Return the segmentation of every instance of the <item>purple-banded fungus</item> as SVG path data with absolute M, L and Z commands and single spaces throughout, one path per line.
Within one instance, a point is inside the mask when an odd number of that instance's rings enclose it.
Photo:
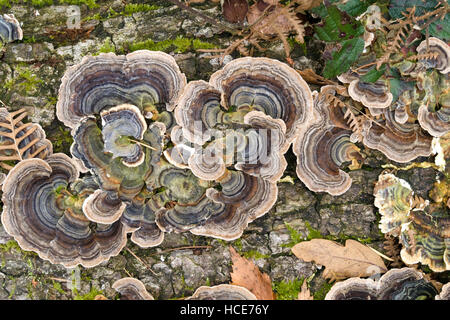
M 144 117 L 136 106 L 123 104 L 119 106 L 104 110 L 100 113 L 102 121 L 102 133 L 104 144 L 104 151 L 112 154 L 113 158 L 121 157 L 124 165 L 132 167 L 135 167 L 141 164 L 144 160 L 143 146 L 135 142 L 143 139 L 144 133 L 147 129 L 147 124 Z
M 450 69 L 450 46 L 443 41 L 435 37 L 429 37 L 428 39 L 421 42 L 417 49 L 418 55 L 423 55 L 429 53 L 433 53 L 437 56 L 431 59 L 425 59 L 419 60 L 419 64 L 420 63 L 424 64 L 426 68 L 433 68 L 439 70 L 443 74 L 449 73 Z
M 407 264 L 413 264 L 420 263 L 428 265 L 430 269 L 436 272 L 441 272 L 450 269 L 450 217 L 445 204 L 434 203 L 430 205 L 428 200 L 417 204 L 413 203 L 414 192 L 407 182 L 390 174 L 382 174 L 374 188 L 375 206 L 378 207 L 381 215 L 380 228 L 382 232 L 399 237 L 399 241 L 403 247 L 400 253 L 402 260 Z
M 84 117 L 100 113 L 102 110 L 122 104 L 131 104 L 136 106 L 142 111 L 143 115 L 151 115 L 153 120 L 157 120 L 159 116 L 174 109 L 176 100 L 186 84 L 186 78 L 181 72 L 173 57 L 162 52 L 154 52 L 146 50 L 139 50 L 124 56 L 117 56 L 112 53 L 101 54 L 97 56 L 85 56 L 81 62 L 67 69 L 63 77 L 59 92 L 57 107 L 57 118 L 69 127 L 74 128 Z
M 4 44 L 18 40 L 22 40 L 23 36 L 23 32 L 20 26 L 19 21 L 15 18 L 13 14 L 5 14 L 0 16 L 0 49 Z
M 93 224 L 85 215 L 82 210 L 83 203 L 87 196 L 93 193 L 95 185 L 92 180 L 82 181 L 78 180 L 79 173 L 71 159 L 65 155 L 60 153 L 49 156 L 46 161 L 39 159 L 28 159 L 21 162 L 12 169 L 4 183 L 2 200 L 4 204 L 3 211 L 1 218 L 6 231 L 15 238 L 22 249 L 36 252 L 43 259 L 69 267 L 80 264 L 86 267 L 93 267 L 119 253 L 126 243 L 126 230 L 119 221 L 110 225 L 102 224 Z
M 321 93 L 315 95 L 314 111 L 310 117 L 309 121 L 300 128 L 298 136 L 293 145 L 293 150 L 297 158 L 297 175 L 310 190 L 317 192 L 327 192 L 333 195 L 338 195 L 346 192 L 351 185 L 351 179 L 348 174 L 339 168 L 345 162 L 363 160 L 358 152 L 359 150 L 351 141 L 352 132 L 344 119 L 344 116 L 339 108 L 328 103 L 327 94 L 335 95 L 335 86 L 326 86 L 322 88 Z
M 372 279 L 351 278 L 341 282 L 336 283 L 326 295 L 325 300 L 420 300 L 433 299 L 437 293 L 436 288 L 429 282 L 425 280 L 422 273 L 412 268 L 403 268 L 401 269 L 392 269 L 385 273 L 380 279 L 376 281 Z
M 112 288 L 116 290 L 120 295 L 120 300 L 154 300 L 154 298 L 146 289 L 144 284 L 139 280 L 131 277 L 127 277 L 118 280 L 113 283 Z
M 202 286 L 197 289 L 191 297 L 186 298 L 186 300 L 257 300 L 256 296 L 247 289 L 243 287 L 237 285 L 227 284 L 222 284 L 210 287 L 208 286 Z

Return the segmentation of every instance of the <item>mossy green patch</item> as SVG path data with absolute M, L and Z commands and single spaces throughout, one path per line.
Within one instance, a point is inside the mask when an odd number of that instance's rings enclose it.
M 135 13 L 142 12 L 146 12 L 156 10 L 160 8 L 160 6 L 156 5 L 143 4 L 139 3 L 140 4 L 129 3 L 131 4 L 126 4 L 123 11 L 121 12 L 125 15 L 130 16 Z
M 80 295 L 76 289 L 73 290 L 75 294 L 74 300 L 94 300 L 97 295 L 103 295 L 103 291 L 98 289 L 93 286 L 92 286 L 89 292 L 83 295 Z
M 324 300 L 326 295 L 330 290 L 334 283 L 332 283 L 324 282 L 320 288 L 313 293 L 314 300 Z
M 272 283 L 272 286 L 273 290 L 276 294 L 276 299 L 279 300 L 296 300 L 301 289 L 301 287 L 304 281 L 304 277 L 300 279 L 295 279 L 292 281 L 284 281 L 276 282 Z
M 28 68 L 24 65 L 18 65 L 15 71 L 15 76 L 11 79 L 6 81 L 2 86 L 8 90 L 13 88 L 16 90 L 21 92 L 26 95 L 34 93 L 37 91 L 39 86 L 45 82 L 41 79 Z
M 250 258 L 257 259 L 265 259 L 270 258 L 270 255 L 260 253 L 259 251 L 255 250 L 251 250 L 242 253 L 245 258 L 250 259 Z
M 139 42 L 128 43 L 124 45 L 124 50 L 130 52 L 139 50 L 162 51 L 167 52 L 172 51 L 176 53 L 182 53 L 187 52 L 191 50 L 208 49 L 216 48 L 216 45 L 198 40 L 199 39 L 185 38 L 181 36 L 174 39 L 169 39 L 157 42 L 156 42 L 151 39 Z

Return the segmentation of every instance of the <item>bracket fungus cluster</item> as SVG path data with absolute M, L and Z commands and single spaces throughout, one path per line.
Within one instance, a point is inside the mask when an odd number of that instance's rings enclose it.
M 438 292 L 434 286 L 429 282 L 425 280 L 422 273 L 412 268 L 404 268 L 400 269 L 392 269 L 387 272 L 378 280 L 357 278 L 351 278 L 341 282 L 336 283 L 326 295 L 325 300 L 428 300 L 434 299 Z
M 390 159 L 402 163 L 409 162 L 420 156 L 430 156 L 432 152 L 432 138 L 441 136 L 450 131 L 449 91 L 450 49 L 449 45 L 440 39 L 430 36 L 416 47 L 417 55 L 396 58 L 390 69 L 380 69 L 381 63 L 377 58 L 377 43 L 370 44 L 350 71 L 341 74 L 338 78 L 347 88 L 348 94 L 352 99 L 354 104 L 359 105 L 359 111 L 366 107 L 370 115 L 360 121 L 356 127 L 360 132 L 360 140 L 366 147 L 379 150 Z M 378 74 L 375 81 L 374 74 Z
M 428 265 L 430 269 L 436 272 L 441 272 L 446 270 L 450 270 L 450 216 L 446 204 L 438 203 L 434 203 L 430 204 L 429 201 L 421 201 L 414 203 L 414 193 L 410 186 L 406 181 L 396 177 L 391 174 L 381 174 L 374 189 L 375 205 L 379 210 L 382 217 L 380 221 L 380 228 L 382 232 L 399 237 L 399 240 L 403 247 L 400 253 L 402 260 L 407 264 L 413 264 L 420 263 Z
M 276 202 L 278 193 L 277 183 L 287 166 L 285 154 L 291 145 L 297 158 L 297 174 L 310 190 L 338 195 L 343 193 L 351 186 L 351 178 L 341 168 L 351 162 L 350 168 L 360 168 L 363 159 L 355 142 L 359 140 L 400 160 L 399 154 L 408 159 L 431 153 L 431 140 L 418 125 L 409 120 L 399 122 L 390 106 L 392 98 L 381 84 L 365 85 L 356 74 L 339 77 L 352 86 L 348 90 L 342 85 L 329 85 L 313 93 L 298 72 L 281 62 L 266 58 L 240 58 L 232 61 L 211 76 L 209 81 L 187 81 L 172 56 L 164 53 L 139 50 L 124 56 L 110 53 L 84 57 L 81 62 L 67 69 L 60 87 L 56 113 L 59 120 L 72 130 L 71 160 L 59 154 L 50 155 L 43 160 L 33 159 L 25 161 L 12 170 L 5 182 L 3 219 L 8 231 L 26 248 L 38 252 L 41 257 L 68 266 L 79 264 L 93 266 L 118 253 L 125 244 L 127 233 L 131 233 L 131 240 L 142 247 L 158 246 L 163 240 L 165 232 L 187 232 L 228 240 L 238 239 L 249 223 L 267 213 Z M 355 133 L 355 127 L 361 124 L 351 111 L 359 105 L 367 105 L 371 111 L 381 115 L 380 124 L 366 121 L 362 129 Z M 346 109 L 335 104 L 341 96 L 352 101 Z M 444 61 L 433 65 L 442 76 Z M 429 81 L 425 79 L 422 88 L 429 88 Z M 46 229 L 45 236 L 38 236 Z

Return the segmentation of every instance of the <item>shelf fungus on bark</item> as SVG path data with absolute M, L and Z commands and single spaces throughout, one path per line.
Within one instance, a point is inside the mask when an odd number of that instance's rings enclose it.
M 141 164 L 144 160 L 143 146 L 135 142 L 141 140 L 142 140 L 144 133 L 147 129 L 147 124 L 144 117 L 136 106 L 124 104 L 104 110 L 100 113 L 102 121 L 102 133 L 104 144 L 104 151 L 111 153 L 113 155 L 113 159 L 120 156 L 124 165 L 131 167 L 135 167 Z
M 154 120 L 167 116 L 167 111 L 172 111 L 175 106 L 175 102 L 186 83 L 185 75 L 180 70 L 173 57 L 162 52 L 156 52 L 145 50 L 139 50 L 124 56 L 117 56 L 112 53 L 103 53 L 97 56 L 85 56 L 81 62 L 67 69 L 63 77 L 59 92 L 57 107 L 57 118 L 69 127 L 74 128 L 84 117 L 100 113 L 104 109 L 127 103 L 137 106 L 144 116 L 150 117 Z
M 335 284 L 326 295 L 325 300 L 432 300 L 438 292 L 434 286 L 429 282 L 425 280 L 422 273 L 412 268 L 404 268 L 400 269 L 392 269 L 385 273 L 380 279 L 376 281 L 372 279 L 352 278 L 346 280 Z
M 415 264 L 420 263 L 428 265 L 430 269 L 436 272 L 442 272 L 450 269 L 450 215 L 448 209 L 444 205 L 430 204 L 422 210 L 412 209 L 409 215 L 410 222 L 404 225 L 400 238 L 403 248 L 400 253 L 402 260 L 407 264 Z
M 219 210 L 214 211 L 212 215 L 202 224 L 190 230 L 193 234 L 208 236 L 225 240 L 234 240 L 240 237 L 249 223 L 262 216 L 270 210 L 276 201 L 278 193 L 276 182 L 271 182 L 258 177 L 252 176 L 240 171 L 227 170 L 225 175 L 217 180 L 220 186 L 219 190 L 214 188 L 207 189 L 206 194 L 208 198 L 221 205 Z
M 220 284 L 212 287 L 206 286 L 202 286 L 197 289 L 192 296 L 185 299 L 187 300 L 257 300 L 256 296 L 247 289 L 243 287 L 237 285 L 227 284 Z
M 435 37 L 430 37 L 426 40 L 422 41 L 416 50 L 417 50 L 418 55 L 423 55 L 431 53 L 435 53 L 437 55 L 433 58 L 429 59 L 419 59 L 419 63 L 424 64 L 426 68 L 431 68 L 439 70 L 443 74 L 449 73 L 450 69 L 450 46 L 443 41 Z
M 23 36 L 23 32 L 20 26 L 19 21 L 15 18 L 13 14 L 5 14 L 0 16 L 0 50 L 4 44 L 18 40 L 22 40 Z
M 335 92 L 335 86 L 324 86 L 319 94 L 315 92 L 314 110 L 308 122 L 301 127 L 299 131 L 298 136 L 293 145 L 293 151 L 297 158 L 297 175 L 310 190 L 317 192 L 327 192 L 333 195 L 337 195 L 342 194 L 350 188 L 352 180 L 348 174 L 339 168 L 343 163 L 351 161 L 354 166 L 358 166 L 358 162 L 362 162 L 362 158 L 359 152 L 359 148 L 351 142 L 352 131 L 347 124 L 341 109 L 327 102 L 327 93 L 334 96 Z
M 131 277 L 127 277 L 118 280 L 113 283 L 112 288 L 116 290 L 120 295 L 120 300 L 154 300 L 154 298 L 146 289 L 144 284 L 139 280 Z
M 133 142 L 142 146 L 143 159 L 139 165 L 135 166 L 130 166 L 124 163 L 122 157 L 116 157 L 105 149 L 102 130 L 98 127 L 95 119 L 89 117 L 82 120 L 77 127 L 73 130 L 74 142 L 71 149 L 72 155 L 81 161 L 84 166 L 89 169 L 94 176 L 98 177 L 101 189 L 106 191 L 117 192 L 120 199 L 125 199 L 130 200 L 140 192 L 144 186 L 145 182 L 153 170 L 155 165 L 159 160 L 162 154 L 163 142 L 163 138 L 165 131 L 165 127 L 162 123 L 156 122 L 152 123 L 143 134 L 143 139 Z
M 380 228 L 383 233 L 389 233 L 399 237 L 401 226 L 409 221 L 408 216 L 413 204 L 413 195 L 414 193 L 410 186 L 405 180 L 398 178 L 392 174 L 387 173 L 379 176 L 378 181 L 375 186 L 373 193 L 375 197 L 374 204 L 379 210 L 381 217 L 379 225 Z
M 201 145 L 210 139 L 211 135 L 208 130 L 215 129 L 222 130 L 233 127 L 238 124 L 243 124 L 245 114 L 252 111 L 261 111 L 274 119 L 280 119 L 284 121 L 286 126 L 286 143 L 290 144 L 295 137 L 299 126 L 306 122 L 312 109 L 312 96 L 308 85 L 296 71 L 285 64 L 273 59 L 263 58 L 253 58 L 247 57 L 233 60 L 211 76 L 209 83 L 202 81 L 193 81 L 188 84 L 179 99 L 175 111 L 175 118 L 178 124 L 182 127 L 184 136 L 189 141 Z
M 92 267 L 118 254 L 125 245 L 127 240 L 125 227 L 119 222 L 111 224 L 95 224 L 88 220 L 81 207 L 87 196 L 93 193 L 96 186 L 92 179 L 86 178 L 78 181 L 79 173 L 71 158 L 59 153 L 49 156 L 46 161 L 39 159 L 28 159 L 21 162 L 13 168 L 4 183 L 2 200 L 4 204 L 2 216 L 2 223 L 8 233 L 13 236 L 20 246 L 25 250 L 37 252 L 40 257 L 53 263 L 71 267 L 81 264 L 86 267 Z
M 403 123 L 398 123 L 395 119 L 395 111 L 385 109 L 379 119 L 373 119 L 365 121 L 362 126 L 363 144 L 369 148 L 378 150 L 388 157 L 388 158 L 397 162 L 404 163 L 411 161 L 421 156 L 430 156 L 432 152 L 431 144 L 432 138 L 418 124 L 409 122 Z
M 414 95 L 416 99 L 415 104 L 418 105 L 417 118 L 421 127 L 428 131 L 428 133 L 435 137 L 439 137 L 450 131 L 450 74 L 443 75 L 434 70 L 432 71 L 422 72 L 418 74 Z
M 446 283 L 442 288 L 440 293 L 435 298 L 435 300 L 450 300 L 450 283 Z
M 251 111 L 243 116 L 243 123 L 241 129 L 228 129 L 221 131 L 216 131 L 213 141 L 205 143 L 202 147 L 198 145 L 190 149 L 191 153 L 187 158 L 187 163 L 192 172 L 198 177 L 205 180 L 216 180 L 225 174 L 227 169 L 232 168 L 239 170 L 251 175 L 275 182 L 280 179 L 287 165 L 284 155 L 289 146 L 285 137 L 286 128 L 284 122 L 279 119 L 274 119 L 259 111 Z M 177 152 L 189 151 L 185 149 L 180 149 L 180 145 L 177 145 L 175 150 L 171 153 Z M 177 154 L 168 157 L 176 164 L 182 162 L 174 160 Z
M 433 271 L 438 272 L 444 271 L 450 269 L 450 217 L 446 204 L 440 203 L 434 203 L 430 204 L 429 201 L 413 201 L 415 194 L 407 182 L 390 174 L 381 174 L 374 190 L 375 202 L 375 206 L 378 207 L 381 215 L 380 226 L 381 231 L 399 237 L 399 241 L 403 247 L 400 253 L 402 260 L 407 264 L 413 264 L 420 263 L 428 265 Z
M 363 104 L 364 106 L 368 107 L 372 115 L 376 116 L 384 109 L 388 108 L 391 104 L 393 100 L 393 96 L 385 82 L 385 80 L 381 79 L 373 83 L 361 81 L 360 77 L 369 71 L 364 69 L 357 72 L 349 71 L 338 76 L 338 79 L 343 83 L 348 85 L 348 93 L 352 99 Z

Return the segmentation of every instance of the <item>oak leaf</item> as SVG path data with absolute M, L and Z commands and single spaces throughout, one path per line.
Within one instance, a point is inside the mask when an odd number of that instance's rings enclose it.
M 385 273 L 387 269 L 381 257 L 374 251 L 370 248 L 354 240 L 346 240 L 345 247 L 334 241 L 323 239 L 312 239 L 314 240 L 301 242 L 295 245 L 292 250 L 295 256 L 307 262 L 313 262 L 325 266 L 323 276 L 328 279 L 337 280 L 353 277 L 366 277 L 380 273 Z
M 250 291 L 256 296 L 258 300 L 274 300 L 274 294 L 272 290 L 272 286 L 270 277 L 266 273 L 262 273 L 256 265 L 251 261 L 239 255 L 234 248 L 230 246 L 230 250 L 231 258 L 233 264 L 232 268 L 233 268 L 231 275 L 232 284 L 241 286 L 246 288 Z

